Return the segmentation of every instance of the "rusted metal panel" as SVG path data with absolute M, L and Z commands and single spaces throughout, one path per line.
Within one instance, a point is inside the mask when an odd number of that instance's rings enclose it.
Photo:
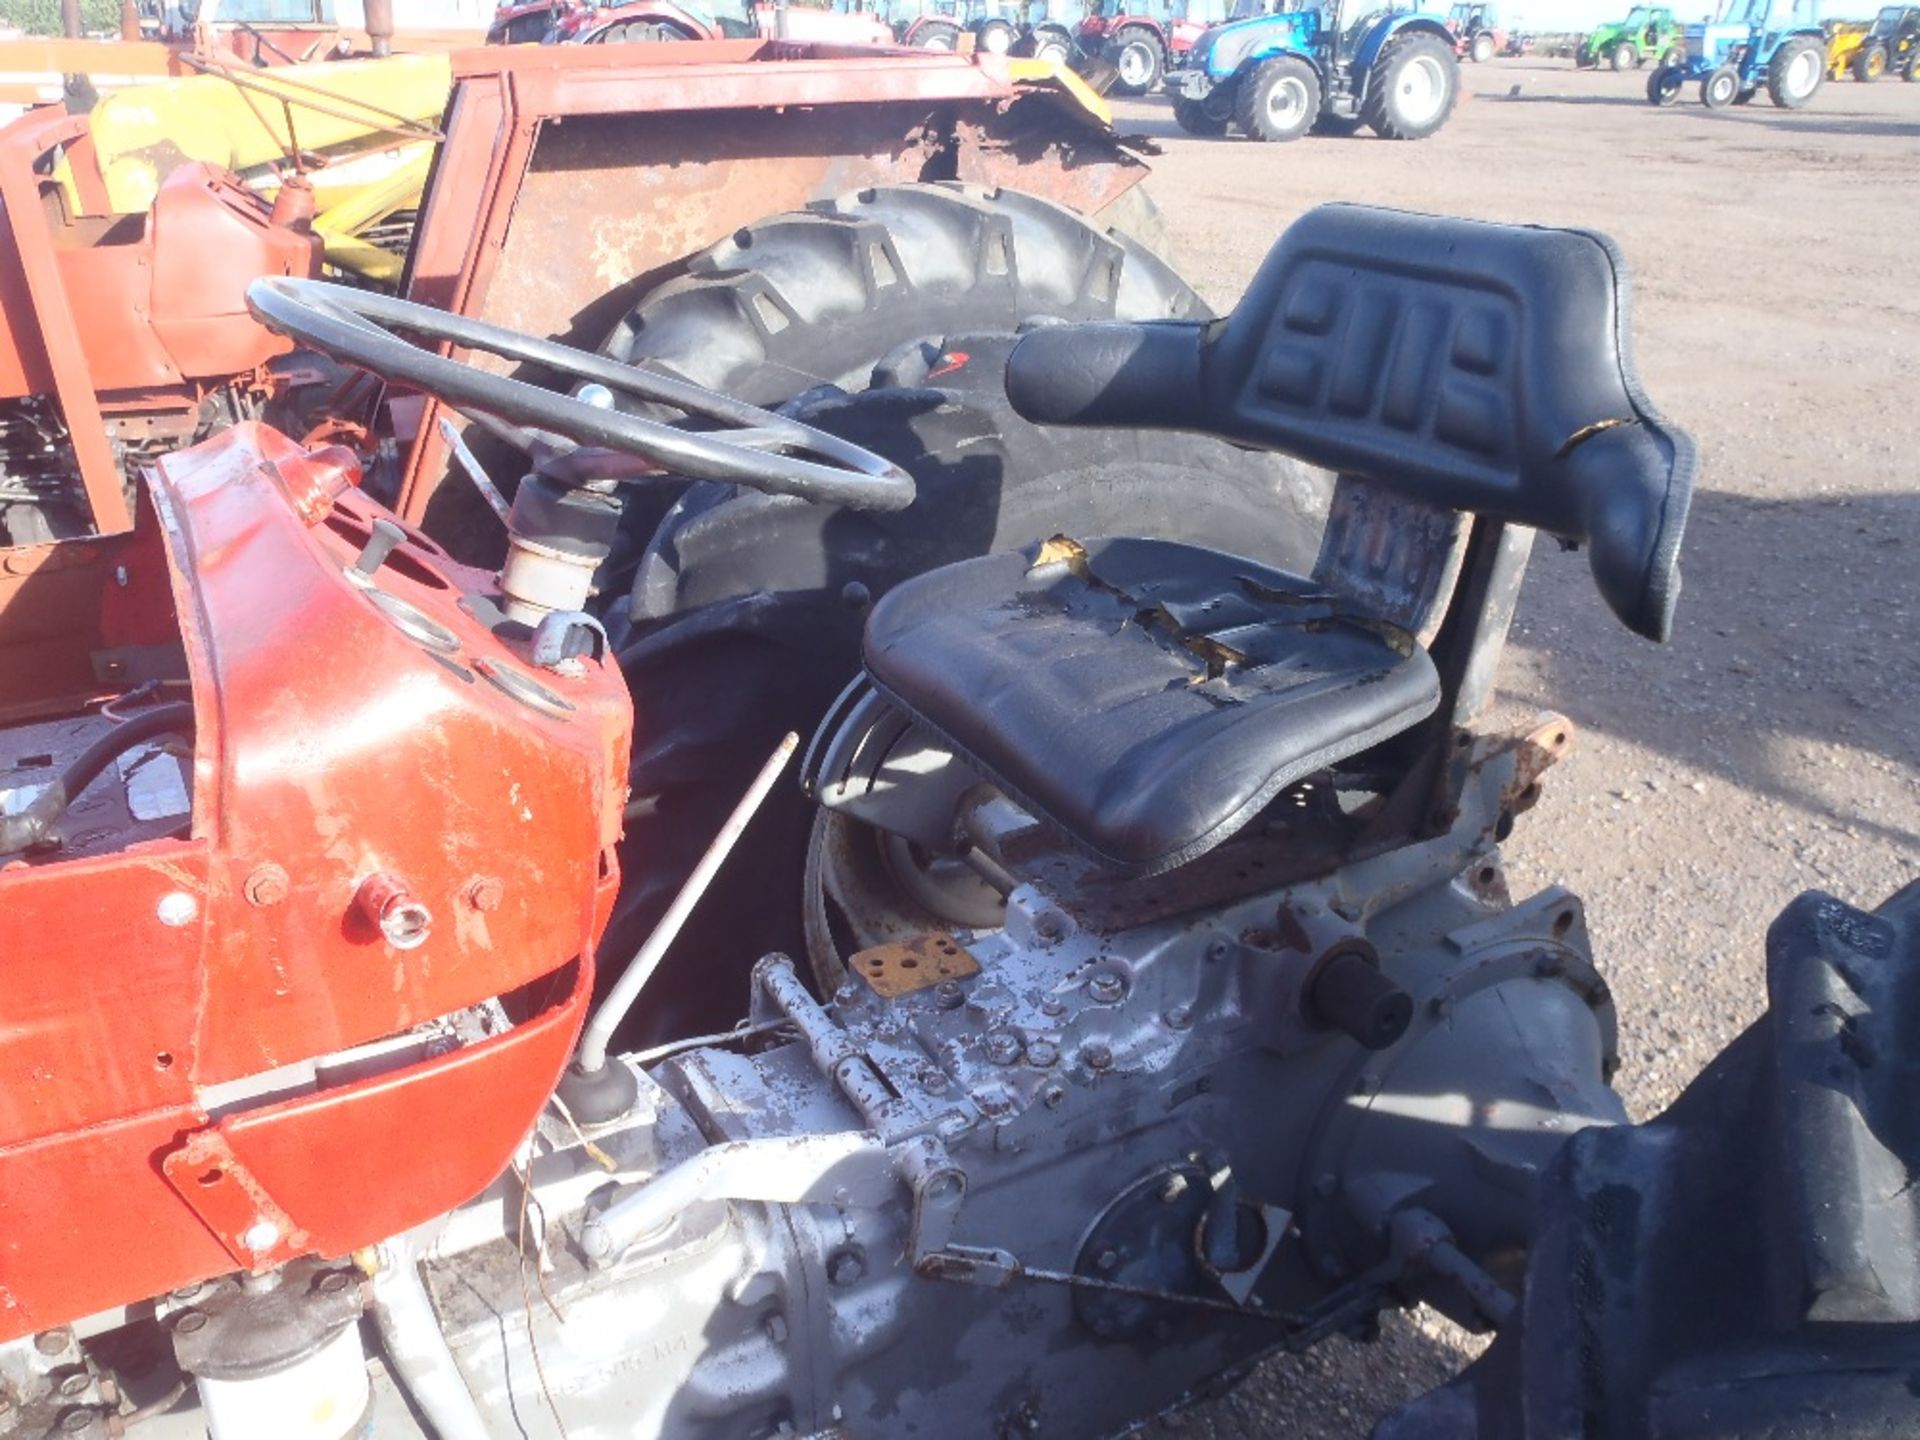
M 928 932 L 862 950 L 851 957 L 847 968 L 861 976 L 875 993 L 886 998 L 895 998 L 929 988 L 946 981 L 965 979 L 980 973 L 978 961 L 947 932 Z

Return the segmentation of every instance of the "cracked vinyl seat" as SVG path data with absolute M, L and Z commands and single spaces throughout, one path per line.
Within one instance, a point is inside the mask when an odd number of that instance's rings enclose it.
M 1374 528 L 1330 525 L 1311 581 L 1189 546 L 1133 539 L 1049 543 L 1035 552 L 967 561 L 899 584 L 870 613 L 864 653 L 869 677 L 895 704 L 1099 860 L 1133 875 L 1167 871 L 1216 846 L 1295 781 L 1412 727 L 1444 706 L 1450 725 L 1463 723 L 1498 655 L 1525 552 L 1505 529 L 1542 530 L 1587 549 L 1595 587 L 1624 625 L 1655 641 L 1667 638 L 1679 585 L 1677 558 L 1698 462 L 1692 440 L 1656 413 L 1630 365 L 1624 261 L 1605 237 L 1334 205 L 1309 212 L 1281 237 L 1232 314 L 1217 322 L 1037 327 L 1010 352 L 1006 383 L 1015 408 L 1035 422 L 1197 430 L 1335 468 L 1344 494 L 1396 498 L 1461 526 Z M 1455 531 L 1467 536 L 1458 579 L 1445 562 Z M 1409 632 L 1433 636 L 1438 665 Z M 1392 525 L 1396 512 L 1384 503 L 1368 509 Z
M 866 633 L 866 670 L 881 690 L 937 731 L 975 766 L 1109 867 L 1141 876 L 1172 869 L 1224 840 L 1295 781 L 1414 725 L 1440 704 L 1440 682 L 1432 660 L 1407 632 L 1306 580 L 1224 554 L 1174 542 L 1128 538 L 1076 542 L 1059 538 L 1024 552 L 998 554 L 945 567 L 899 585 L 875 606 Z

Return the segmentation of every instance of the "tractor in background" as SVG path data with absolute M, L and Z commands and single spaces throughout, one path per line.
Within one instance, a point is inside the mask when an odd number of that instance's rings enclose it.
M 1224 10 L 1214 1 L 1221 13 L 1211 21 L 1181 0 L 1098 0 L 1077 29 L 1077 42 L 1082 52 L 1103 55 L 1116 71 L 1112 92 L 1125 95 L 1142 95 L 1157 89 L 1170 70 L 1178 67 L 1208 24 L 1224 20 Z
M 1147 94 L 1185 66 L 1197 41 L 1209 28 L 1274 8 L 1257 0 L 1096 0 L 1095 8 L 1079 25 L 1078 42 L 1083 53 L 1103 56 L 1115 71 L 1114 92 L 1127 95 Z
M 1920 80 L 1920 6 L 1897 5 L 1884 7 L 1872 22 L 1829 22 L 1827 26 L 1826 72 L 1829 79 L 1837 80 L 1847 75 L 1867 84 L 1893 72 L 1909 83 Z
M 830 44 L 890 45 L 896 42 L 892 26 L 871 12 L 731 0 L 706 0 L 683 4 L 670 0 L 631 0 L 608 7 L 587 7 L 559 19 L 550 33 L 553 39 L 572 43 L 597 44 L 666 41 L 747 39 L 811 41 Z
M 1809 103 L 1826 77 L 1827 40 L 1815 15 L 1813 0 L 1725 0 L 1717 17 L 1706 24 L 1686 27 L 1686 58 L 1663 65 L 1648 78 L 1647 99 L 1660 107 L 1677 102 L 1685 83 L 1698 82 L 1700 102 L 1711 110 L 1749 102 L 1763 86 L 1776 107 L 1798 109 Z
M 1007 52 L 1018 57 L 1041 59 L 1065 67 L 1080 53 L 1076 33 L 1085 15 L 1086 0 L 1025 0 L 1016 10 L 1023 20 L 1021 29 Z
M 1275 12 L 1209 29 L 1195 45 L 1175 103 L 1175 120 L 1190 134 L 1219 137 L 1235 126 L 1251 139 L 1276 142 L 1297 139 L 1311 131 L 1352 134 L 1364 125 L 1385 139 L 1422 139 L 1443 127 L 1458 100 L 1460 84 L 1455 38 L 1442 17 L 1428 13 L 1363 9 L 1348 17 L 1336 0 L 1324 7 Z
M 1507 39 L 1506 33 L 1500 26 L 1496 7 L 1484 0 L 1462 0 L 1451 7 L 1446 24 L 1455 38 L 1456 53 L 1461 58 L 1484 64 L 1505 50 Z
M 960 48 L 960 28 L 955 0 L 899 0 L 894 5 L 883 7 L 882 12 L 898 42 L 909 47 L 951 52 Z
M 1685 56 L 1685 37 L 1683 28 L 1669 7 L 1634 6 L 1625 19 L 1595 27 L 1575 45 L 1575 63 L 1578 68 L 1609 67 L 1617 72 L 1633 70 L 1652 58 L 1662 65 L 1681 64 Z
M 518 44 L 541 43 L 552 33 L 558 23 L 568 15 L 585 7 L 581 0 L 502 0 L 487 31 L 486 44 Z

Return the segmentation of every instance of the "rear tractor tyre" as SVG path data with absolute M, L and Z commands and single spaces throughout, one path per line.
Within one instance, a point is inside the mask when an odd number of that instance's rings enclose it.
M 1412 140 L 1430 137 L 1444 126 L 1459 98 L 1459 59 L 1451 47 L 1429 31 L 1406 33 L 1390 41 L 1373 67 L 1361 113 L 1368 126 L 1385 139 Z
M 941 52 L 952 52 L 958 49 L 958 32 L 957 27 L 941 24 L 932 24 L 925 27 L 914 41 L 914 47 Z
M 1013 333 L 1031 322 L 1203 318 L 1208 311 L 1189 286 L 1144 245 L 1054 204 L 1021 194 L 944 185 L 900 185 L 765 219 L 692 259 L 687 274 L 645 294 L 605 345 L 609 355 L 792 412 L 886 454 L 915 473 L 920 498 L 897 514 L 852 513 L 704 483 L 688 486 L 644 550 L 628 597 L 616 594 L 607 621 L 637 708 L 623 891 L 602 955 L 622 961 L 636 950 L 783 732 L 808 734 L 856 671 L 865 608 L 899 580 L 935 565 L 1060 534 L 1157 533 L 1238 551 L 1300 572 L 1312 566 L 1322 481 L 1290 462 L 1171 432 L 1033 427 L 1011 412 L 1000 376 Z M 645 1043 L 724 1027 L 740 1009 L 753 960 L 772 949 L 799 956 L 809 807 L 789 777 L 769 796 L 649 985 L 649 1002 L 622 1043 Z
M 1647 83 L 1647 97 L 1650 103 L 1660 106 L 1674 105 L 1680 98 L 1685 80 L 1685 71 L 1681 66 L 1668 65 L 1655 70 L 1649 75 Z
M 1238 84 L 1235 95 L 1234 118 L 1240 129 L 1252 139 L 1268 142 L 1284 142 L 1299 139 L 1311 129 L 1321 109 L 1320 80 L 1310 64 L 1296 56 L 1285 56 L 1264 62 Z
M 1854 78 L 1861 83 L 1871 83 L 1883 77 L 1887 69 L 1887 53 L 1883 46 L 1873 44 L 1856 53 L 1850 67 Z
M 1920 82 L 1920 41 L 1916 41 L 1908 56 L 1905 66 L 1901 71 L 1901 78 L 1904 83 L 1911 83 Z
M 1064 32 L 1050 27 L 1035 30 L 1013 43 L 1010 53 L 1050 62 L 1063 67 L 1070 65 L 1074 50 L 1073 42 Z
M 1809 36 L 1788 40 L 1780 45 L 1769 64 L 1766 84 L 1770 98 L 1779 108 L 1796 109 L 1805 106 L 1817 92 L 1825 77 L 1824 51 L 1818 42 Z
M 1227 116 L 1221 114 L 1206 101 L 1191 100 L 1183 96 L 1174 100 L 1174 118 L 1179 127 L 1188 134 L 1205 138 L 1217 138 L 1226 135 L 1231 121 Z
M 1496 48 L 1493 36 L 1490 32 L 1480 32 L 1473 37 L 1470 44 L 1470 58 L 1476 63 L 1489 63 L 1494 57 Z
M 1632 43 L 1623 41 L 1614 48 L 1611 55 L 1611 67 L 1617 74 L 1638 68 L 1641 62 L 1639 51 Z
M 1721 110 L 1734 103 L 1740 93 L 1740 79 L 1737 71 L 1731 66 L 1720 66 L 1701 80 L 1700 93 L 1701 103 L 1710 110 Z
M 1145 26 L 1131 25 L 1122 28 L 1112 40 L 1108 53 L 1117 75 L 1113 89 L 1123 95 L 1136 96 L 1152 93 L 1165 75 L 1165 55 L 1160 40 Z
M 1016 37 L 1012 26 L 1004 20 L 990 20 L 981 25 L 976 36 L 977 47 L 983 52 L 1004 56 L 1011 50 Z

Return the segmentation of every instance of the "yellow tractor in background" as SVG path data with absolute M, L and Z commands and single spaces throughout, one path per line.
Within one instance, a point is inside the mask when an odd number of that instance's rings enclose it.
M 1837 80 L 1848 74 L 1862 82 L 1871 82 L 1893 72 L 1909 83 L 1920 78 L 1920 5 L 1895 5 L 1884 7 L 1873 21 L 1829 21 L 1825 27 L 1827 35 L 1826 65 L 1828 78 Z

